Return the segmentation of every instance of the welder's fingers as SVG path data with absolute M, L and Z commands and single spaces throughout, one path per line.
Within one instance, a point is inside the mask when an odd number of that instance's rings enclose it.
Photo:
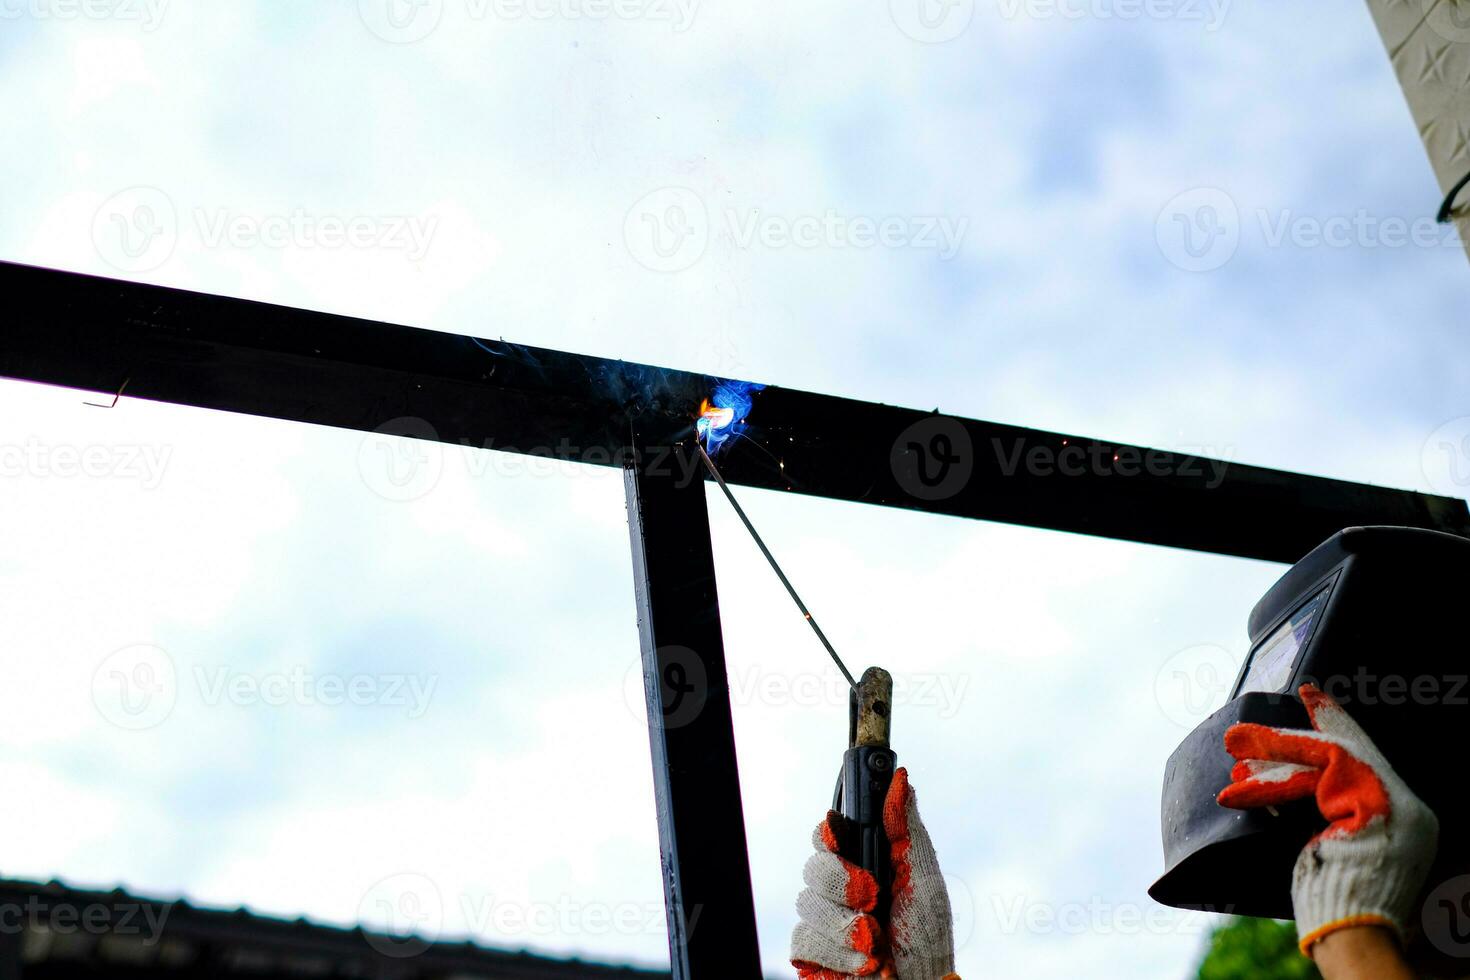
M 907 841 L 910 835 L 909 822 L 909 813 L 912 803 L 914 817 L 917 821 L 916 802 L 912 788 L 909 783 L 907 770 L 903 766 L 895 770 L 884 804 L 883 817 L 886 834 L 891 844 L 897 845 L 901 841 Z
M 805 963 L 798 961 L 792 961 L 797 970 L 797 980 L 850 980 L 851 974 L 825 968 L 815 964 Z
M 916 857 L 929 857 L 932 853 L 932 844 L 918 814 L 915 794 L 909 783 L 907 769 L 900 767 L 895 772 L 884 803 L 883 814 L 885 832 L 890 844 L 890 855 L 893 878 L 892 888 L 895 905 L 901 904 L 910 889 L 912 878 L 912 863 Z M 915 836 L 920 837 L 921 851 L 927 848 L 928 854 L 915 854 Z
M 1255 723 L 1240 723 L 1230 726 L 1225 735 L 1225 749 L 1238 761 L 1254 760 L 1292 763 L 1319 769 L 1325 768 L 1331 760 L 1336 745 L 1329 737 L 1315 732 L 1273 728 Z
M 823 821 L 817 825 L 813 835 L 813 843 L 815 848 L 819 850 L 826 850 L 833 853 L 840 853 L 841 845 L 839 841 L 848 819 L 834 810 L 829 810 Z
M 1294 763 L 1263 760 L 1244 760 L 1236 764 L 1232 772 L 1233 782 L 1219 793 L 1217 800 L 1223 806 L 1238 809 L 1247 809 L 1284 804 L 1314 795 L 1323 770 Z
M 1238 761 L 1232 771 L 1232 783 L 1220 791 L 1216 799 L 1222 806 L 1243 809 L 1280 805 L 1311 796 L 1337 747 L 1319 734 L 1272 728 L 1256 724 L 1244 723 L 1231 726 L 1225 734 L 1225 748 Z
M 803 870 L 803 878 L 808 887 L 829 900 L 856 911 L 870 911 L 875 907 L 878 891 L 876 880 L 870 872 L 830 852 L 818 851 L 809 857 Z
M 1225 748 L 1239 761 L 1232 774 L 1234 781 L 1216 797 L 1222 806 L 1240 809 L 1283 804 L 1315 794 L 1318 809 L 1329 824 L 1324 837 L 1352 836 L 1362 830 L 1376 816 L 1387 816 L 1391 809 L 1389 792 L 1378 772 L 1392 773 L 1371 741 L 1341 707 L 1314 688 L 1304 687 L 1302 693 L 1313 715 L 1313 723 L 1326 728 L 1309 732 L 1276 729 L 1254 724 L 1236 724 L 1226 731 Z
M 919 816 L 916 793 L 909 784 L 907 770 L 896 769 L 884 807 L 884 823 L 891 847 L 892 883 L 892 904 L 889 927 L 889 944 L 899 977 L 944 977 L 953 971 L 953 920 L 947 889 L 929 833 Z
M 870 913 L 877 903 L 878 885 L 872 874 L 837 854 L 842 817 L 831 811 L 813 832 L 813 851 L 802 870 L 806 887 L 797 898 L 799 921 L 792 934 L 791 960 L 802 980 L 842 980 L 849 977 L 873 975 L 881 965 L 876 954 L 882 927 Z
M 909 887 L 915 871 L 938 876 L 938 865 L 931 839 L 918 813 L 917 797 L 909 782 L 906 768 L 899 768 L 895 772 L 884 806 L 883 816 L 886 834 L 890 842 L 894 897 L 896 902 Z
M 1387 818 L 1393 810 L 1388 788 L 1374 767 L 1343 748 L 1324 772 L 1317 788 L 1316 797 L 1319 810 L 1330 825 L 1320 837 L 1346 837 L 1355 835 L 1364 830 L 1373 819 L 1379 817 Z
M 798 895 L 797 904 L 799 920 L 792 937 L 792 962 L 797 965 L 808 964 L 847 974 L 862 976 L 876 972 L 880 964 L 875 953 L 881 936 L 881 928 L 873 916 L 866 913 L 858 913 L 809 888 Z
M 1355 748 L 1373 745 L 1372 741 L 1361 727 L 1336 700 L 1313 685 L 1308 684 L 1301 687 L 1299 693 L 1307 709 L 1313 728 L 1318 732 L 1340 743 Z
M 803 877 L 808 887 L 832 901 L 857 911 L 870 912 L 876 905 L 879 890 L 877 882 L 872 873 L 838 854 L 837 822 L 844 818 L 834 812 L 829 812 L 828 818 L 818 825 L 813 834 L 813 852 L 803 868 Z

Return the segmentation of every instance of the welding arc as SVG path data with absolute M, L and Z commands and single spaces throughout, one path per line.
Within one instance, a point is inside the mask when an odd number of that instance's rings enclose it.
M 859 686 L 823 632 L 738 502 L 706 451 L 702 443 L 696 440 L 696 445 L 705 465 L 764 556 L 852 689 L 857 692 Z

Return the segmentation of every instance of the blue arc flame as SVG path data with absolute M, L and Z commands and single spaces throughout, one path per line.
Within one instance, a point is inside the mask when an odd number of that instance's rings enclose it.
M 753 408 L 753 398 L 756 393 L 764 389 L 764 385 L 740 381 L 724 380 L 717 385 L 709 399 L 710 407 L 696 422 L 696 430 L 699 438 L 703 439 L 710 454 L 714 455 L 724 443 L 744 432 L 748 418 Z

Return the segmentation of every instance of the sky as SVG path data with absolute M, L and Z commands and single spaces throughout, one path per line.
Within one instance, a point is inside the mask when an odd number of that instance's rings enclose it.
M 1196 0 L 983 0 L 718 4 L 709 0 L 341 0 L 315 5 L 169 0 L 0 0 L 0 82 L 13 98 L 0 118 L 0 258 L 509 340 L 1462 497 L 1470 491 L 1470 360 L 1462 340 L 1470 280 L 1464 249 L 1429 224 L 1440 195 L 1366 8 Z M 193 410 L 0 382 L 0 615 L 8 625 L 0 699 L 0 874 L 72 881 L 554 953 L 658 965 L 667 957 L 624 506 L 617 473 L 457 447 L 427 450 L 408 484 L 394 481 L 406 447 L 388 438 Z M 885 664 L 899 680 L 894 733 L 950 884 L 965 977 L 1188 977 L 1212 920 L 1155 907 L 1144 892 L 1161 868 L 1157 809 L 1164 759 L 1216 704 L 1246 649 L 1247 612 L 1283 566 L 745 490 L 743 502 L 849 664 Z M 781 977 L 811 828 L 825 811 L 845 738 L 845 700 L 829 664 L 723 500 L 710 502 L 763 962 Z

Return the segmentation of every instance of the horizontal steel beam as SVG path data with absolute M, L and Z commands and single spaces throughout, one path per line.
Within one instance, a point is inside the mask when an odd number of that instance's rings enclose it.
M 396 431 L 446 442 L 598 464 L 622 465 L 634 419 L 672 425 L 689 439 L 696 407 L 719 381 L 703 375 L 174 289 L 0 263 L 0 291 L 7 312 L 0 349 L 0 376 L 113 394 L 126 382 L 125 396 L 370 431 Z M 722 457 L 722 472 L 734 484 L 1290 563 L 1342 526 L 1377 523 L 1425 527 L 1470 536 L 1470 512 L 1461 500 L 1310 476 L 1072 435 L 959 418 L 771 386 L 756 397 L 748 439 L 733 441 Z M 668 461 L 691 479 L 702 479 L 696 457 L 674 451 Z

